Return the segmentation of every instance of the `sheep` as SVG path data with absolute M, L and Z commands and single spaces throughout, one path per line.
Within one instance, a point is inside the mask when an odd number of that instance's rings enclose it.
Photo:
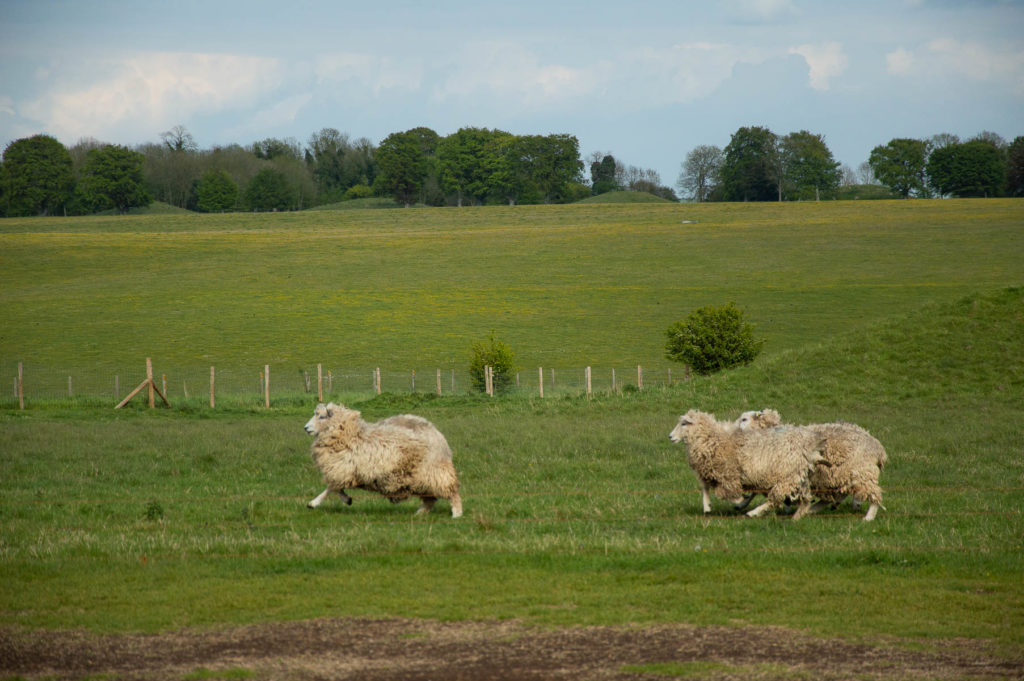
M 874 520 L 879 508 L 884 508 L 881 503 L 882 491 L 879 485 L 879 475 L 887 460 L 886 451 L 882 444 L 865 429 L 855 424 L 840 421 L 836 422 L 805 426 L 828 440 L 822 453 L 829 466 L 816 468 L 812 473 L 810 482 L 812 490 L 820 500 L 812 508 L 813 513 L 828 505 L 837 506 L 848 496 L 852 496 L 855 507 L 866 501 L 870 505 L 863 520 L 867 522 Z M 744 412 L 735 422 L 738 429 L 745 431 L 780 428 L 782 423 L 779 413 L 771 409 Z
M 799 504 L 793 520 L 798 520 L 809 512 L 811 503 L 809 479 L 812 469 L 825 461 L 820 452 L 825 443 L 823 438 L 806 429 L 737 431 L 728 423 L 719 423 L 711 414 L 692 409 L 683 415 L 668 437 L 673 443 L 685 442 L 688 450 L 688 461 L 701 483 L 703 511 L 707 514 L 711 512 L 709 491 L 720 498 L 739 503 L 746 491 L 767 490 L 767 501 L 746 514 L 750 517 L 756 517 L 783 504 L 788 497 Z
M 413 415 L 399 415 L 374 423 L 364 422 L 359 411 L 332 403 L 318 405 L 304 429 L 315 437 L 311 449 L 313 458 L 328 487 L 306 505 L 314 509 L 333 491 L 338 493 L 347 505 L 353 502 L 344 490 L 348 488 L 363 489 L 380 493 L 394 503 L 416 495 L 423 501 L 416 514 L 429 513 L 438 497 L 449 500 L 453 519 L 462 516 L 462 508 L 458 479 L 453 463 L 451 450 L 444 436 L 426 419 Z

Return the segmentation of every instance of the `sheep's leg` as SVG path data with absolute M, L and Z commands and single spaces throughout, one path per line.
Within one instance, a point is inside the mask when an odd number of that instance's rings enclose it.
M 463 513 L 461 499 L 461 498 L 457 491 L 449 500 L 451 507 L 451 513 L 453 518 L 457 518 L 461 517 Z
M 323 492 L 307 504 L 307 508 L 316 508 L 327 498 L 332 490 L 328 486 Z M 337 490 L 337 492 L 341 497 L 343 501 L 346 505 L 352 505 L 352 499 L 346 494 L 344 490 Z
M 708 488 L 706 484 L 702 480 L 701 484 L 702 498 L 702 506 L 704 514 L 709 514 L 711 511 L 710 496 Z
M 417 515 L 429 513 L 432 509 L 437 499 L 436 497 L 428 496 L 422 496 L 422 504 L 416 512 Z
M 771 509 L 773 505 L 771 501 L 767 501 L 745 514 L 749 517 L 757 517 L 761 515 L 765 512 Z
M 308 502 L 307 507 L 310 508 L 315 508 L 319 506 L 326 498 L 330 492 L 330 488 L 328 487 L 320 494 L 312 500 Z
M 811 506 L 808 512 L 811 513 L 817 513 L 824 509 L 828 507 L 834 508 L 834 505 L 829 502 L 825 501 L 818 501 Z
M 797 509 L 793 517 L 794 521 L 798 520 L 802 518 L 806 515 L 813 512 L 813 508 L 809 500 L 802 500 L 799 504 Z
M 751 493 L 743 496 L 741 499 L 734 503 L 734 508 L 738 511 L 742 511 L 746 509 L 750 504 L 756 495 L 756 493 Z
M 873 521 L 876 516 L 878 510 L 881 504 L 876 503 L 872 503 L 863 519 L 866 523 L 867 522 Z

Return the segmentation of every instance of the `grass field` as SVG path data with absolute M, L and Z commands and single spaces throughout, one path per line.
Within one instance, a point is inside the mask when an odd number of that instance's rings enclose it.
M 368 419 L 411 410 L 435 420 L 454 447 L 467 516 L 453 522 L 443 501 L 430 517 L 413 517 L 413 507 L 358 493 L 351 508 L 334 501 L 313 512 L 304 506 L 320 489 L 302 428 L 313 404 L 301 395 L 268 411 L 241 404 L 212 411 L 195 406 L 152 411 L 41 401 L 22 413 L 7 398 L 0 415 L 0 624 L 124 632 L 342 616 L 518 620 L 549 626 L 608 624 L 778 625 L 834 637 L 890 636 L 899 641 L 979 639 L 1016 658 L 1024 648 L 1024 432 L 1020 421 L 1024 378 L 1024 289 L 1024 215 L 1020 201 L 915 201 L 861 204 L 605 206 L 241 216 L 168 216 L 131 222 L 108 219 L 0 221 L 4 369 L 14 362 L 115 367 L 151 354 L 173 365 L 335 362 L 370 367 L 379 361 L 461 367 L 469 343 L 493 328 L 517 350 L 524 366 L 658 364 L 664 327 L 698 305 L 736 300 L 768 339 L 765 354 L 749 367 L 666 387 L 586 397 L 568 392 L 546 400 L 522 394 L 501 398 L 398 393 L 354 398 Z M 745 409 L 772 406 L 795 423 L 843 418 L 864 425 L 886 445 L 891 460 L 882 477 L 886 509 L 869 525 L 849 505 L 795 523 L 783 516 L 748 521 L 717 500 L 711 517 L 702 517 L 696 480 L 667 436 L 678 414 L 693 405 L 730 419 Z

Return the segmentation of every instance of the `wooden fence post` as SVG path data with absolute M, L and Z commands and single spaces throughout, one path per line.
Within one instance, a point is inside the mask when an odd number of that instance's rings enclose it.
M 120 399 L 119 376 L 120 375 L 115 375 L 115 399 Z
M 381 394 L 382 390 L 382 385 L 380 368 L 379 367 L 375 369 L 374 376 L 374 385 L 376 394 Z
M 23 363 L 19 361 L 18 367 L 17 390 L 20 410 L 25 410 L 23 382 Z
M 148 400 L 149 408 L 151 409 L 155 408 L 154 392 L 155 386 L 153 376 L 153 367 L 151 358 L 147 357 L 146 360 L 146 366 L 148 389 Z
M 211 409 L 215 408 L 215 367 L 211 365 L 210 372 L 210 400 L 209 404 Z
M 544 376 L 543 369 L 541 366 L 539 369 L 539 395 L 542 399 L 544 396 L 544 388 L 543 384 Z
M 637 367 L 637 371 L 638 389 L 643 390 L 643 375 L 642 368 L 639 364 Z
M 269 365 L 265 365 L 264 374 L 264 387 L 265 407 L 268 408 L 270 407 L 270 381 L 269 374 L 270 374 Z
M 612 392 L 617 392 L 616 374 L 615 370 L 616 369 L 612 368 Z
M 318 397 L 318 402 L 323 403 L 323 385 L 322 364 L 318 363 L 317 368 L 317 375 Z
M 591 366 L 587 366 L 585 370 L 586 393 L 589 398 L 592 392 L 591 370 Z
M 415 369 L 412 370 L 411 381 L 411 391 L 414 392 L 416 391 L 416 380 L 415 376 L 416 374 Z
M 437 394 L 439 397 L 442 393 L 441 378 L 441 369 L 437 367 L 436 374 L 436 388 Z

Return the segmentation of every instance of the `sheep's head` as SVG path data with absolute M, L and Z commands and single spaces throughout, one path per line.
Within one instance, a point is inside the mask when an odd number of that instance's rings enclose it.
M 317 435 L 332 427 L 339 427 L 343 430 L 347 429 L 348 424 L 357 422 L 361 415 L 359 411 L 349 409 L 344 406 L 331 403 L 325 405 L 321 403 L 315 408 L 313 416 L 305 425 L 305 431 L 311 435 Z
M 700 425 L 713 424 L 715 420 L 713 415 L 695 409 L 691 409 L 685 414 L 680 416 L 677 425 L 669 434 L 669 439 L 674 443 L 680 443 L 685 437 L 688 429 Z
M 734 425 L 740 430 L 748 430 L 765 429 L 777 427 L 782 424 L 780 415 L 776 410 L 770 409 L 743 412 Z

